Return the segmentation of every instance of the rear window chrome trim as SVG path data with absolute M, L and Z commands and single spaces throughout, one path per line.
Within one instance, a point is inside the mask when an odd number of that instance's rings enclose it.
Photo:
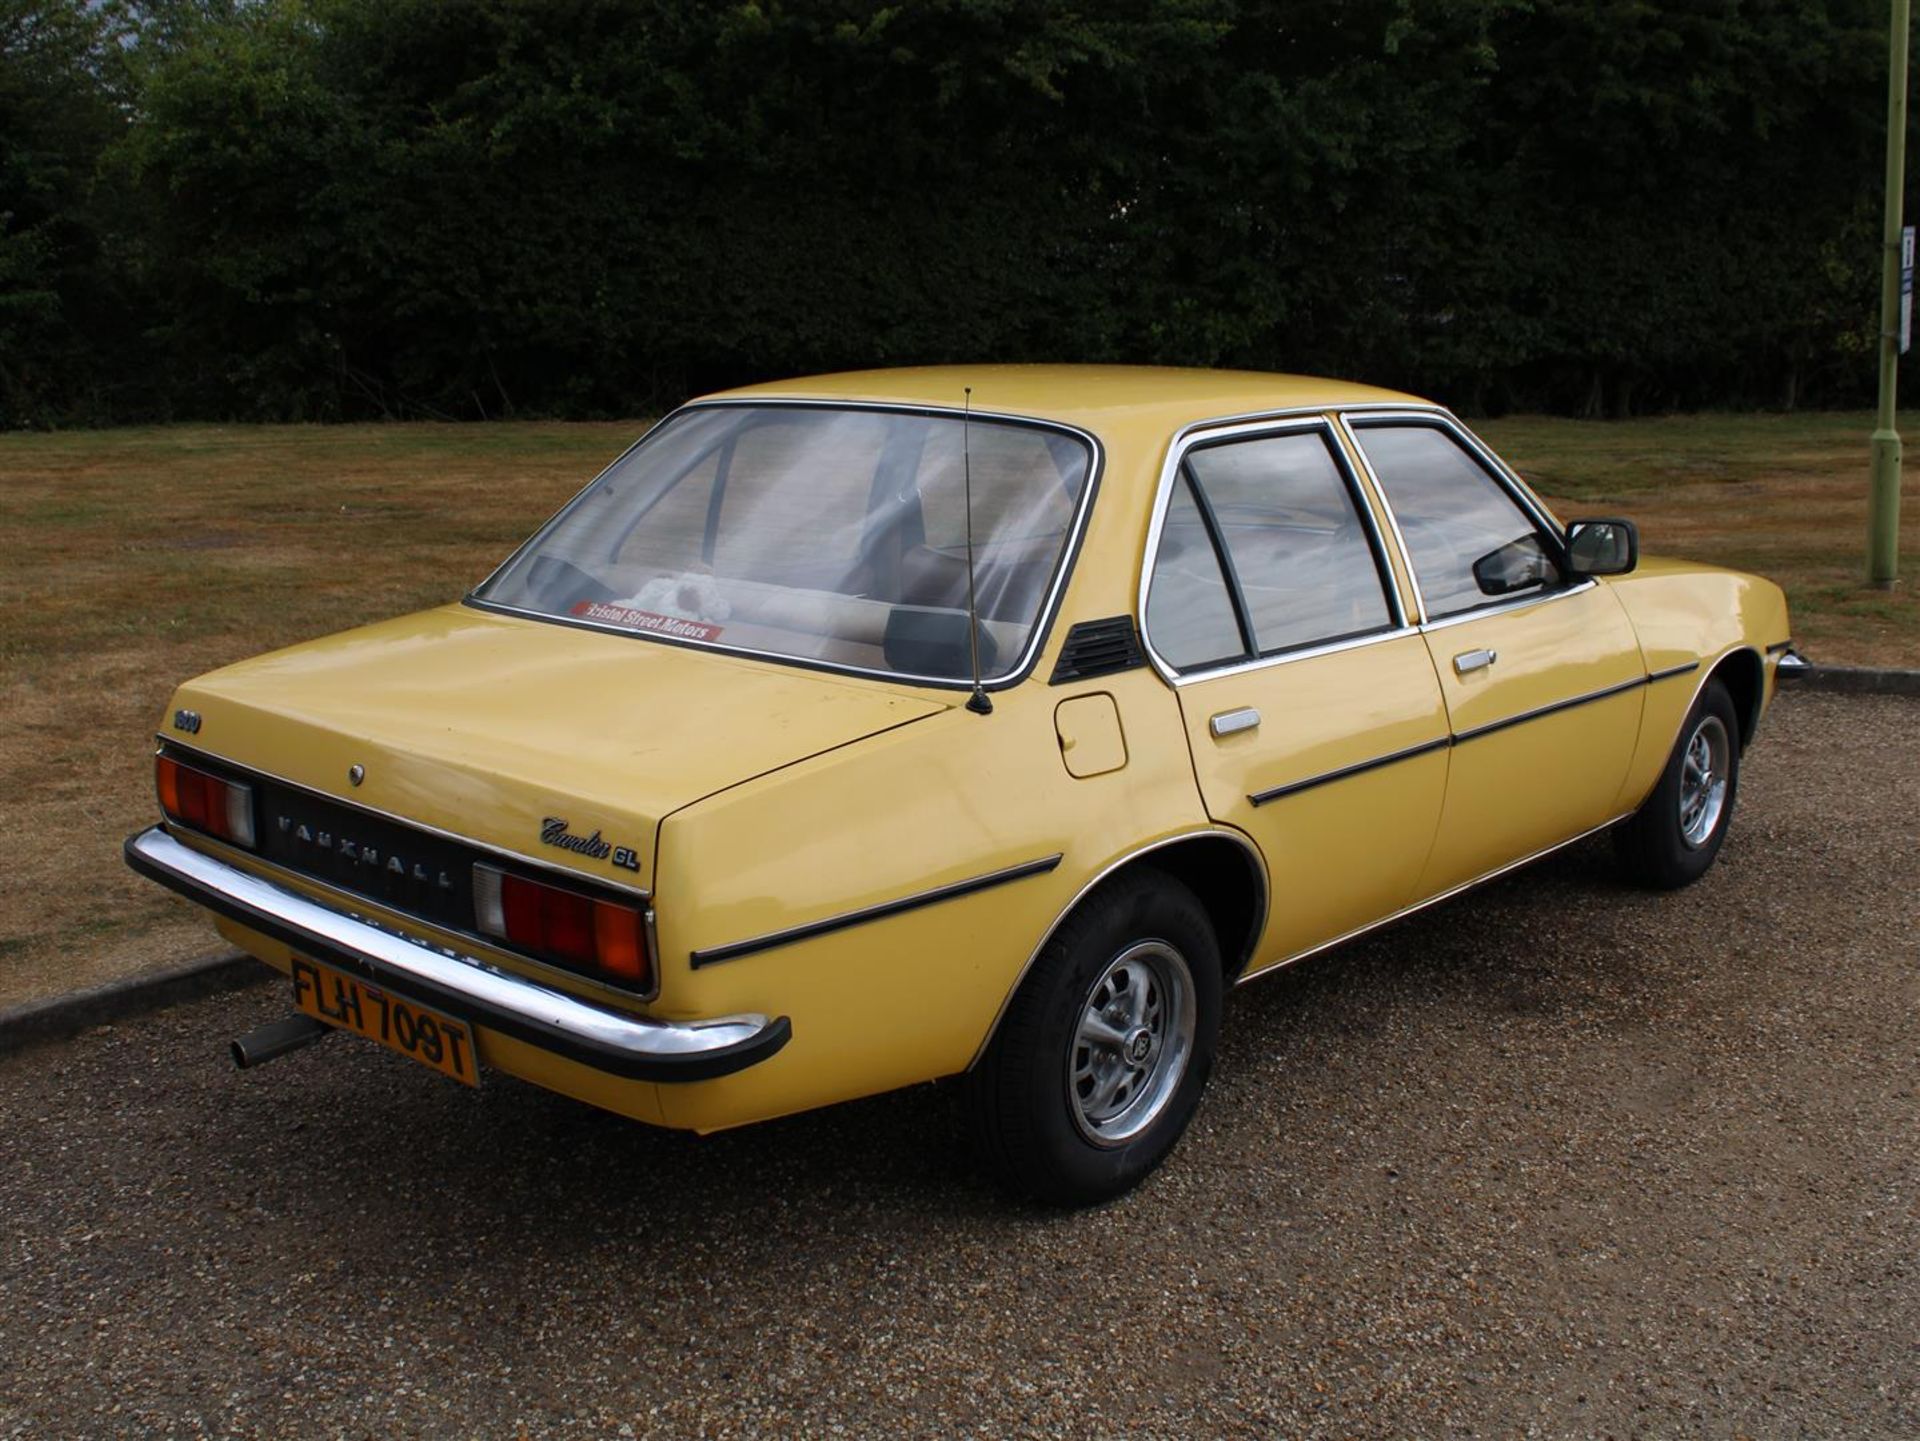
M 741 397 L 694 400 L 665 414 L 530 533 L 526 539 L 461 600 L 474 609 L 607 634 L 840 675 L 849 675 L 909 686 L 962 692 L 974 689 L 971 679 L 882 670 L 632 629 L 517 607 L 483 598 L 478 593 L 514 564 L 548 529 L 586 499 L 600 482 L 668 421 L 695 410 L 782 408 L 880 412 L 995 423 L 1054 432 L 1080 442 L 1087 449 L 1087 476 L 1055 568 L 1019 663 L 996 677 L 982 677 L 981 689 L 991 692 L 1009 689 L 1029 679 L 1048 641 L 1077 562 L 1105 468 L 1106 450 L 1096 434 L 1064 421 L 1014 413 L 903 402 L 803 397 Z

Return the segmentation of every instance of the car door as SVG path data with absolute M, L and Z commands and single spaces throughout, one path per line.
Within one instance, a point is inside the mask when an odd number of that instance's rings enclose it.
M 1447 765 L 1448 729 L 1444 701 L 1425 647 L 1389 569 L 1386 548 L 1328 419 L 1216 431 L 1185 443 L 1169 461 L 1150 547 L 1142 626 L 1154 663 L 1177 691 L 1201 793 L 1210 816 L 1253 837 L 1267 861 L 1272 890 L 1267 929 L 1249 969 L 1277 963 L 1377 921 L 1410 901 L 1439 825 Z
M 1345 422 L 1385 501 L 1417 586 L 1423 636 L 1445 696 L 1452 737 L 1451 764 L 1438 836 L 1418 889 L 1423 897 L 1441 894 L 1614 819 L 1638 733 L 1646 671 L 1635 633 L 1619 601 L 1605 584 L 1569 577 L 1560 530 L 1476 443 L 1445 416 L 1352 414 Z

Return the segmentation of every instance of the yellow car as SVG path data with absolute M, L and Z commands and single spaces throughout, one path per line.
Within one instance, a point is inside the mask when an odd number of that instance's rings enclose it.
M 1792 654 L 1783 593 L 1752 575 L 1638 556 L 1634 527 L 1614 518 L 1563 524 L 1460 422 L 1433 403 L 1358 385 L 1289 376 L 1132 368 L 966 367 L 856 373 L 750 387 L 689 403 L 651 429 L 463 601 L 263 656 L 189 681 L 167 708 L 156 765 L 164 822 L 128 840 L 131 865 L 210 909 L 228 939 L 288 975 L 297 1015 L 234 1043 L 244 1064 L 342 1028 L 372 1037 L 469 1085 L 496 1070 L 653 1124 L 709 1132 L 924 1081 L 962 1076 L 981 1158 L 1018 1190 L 1057 1202 L 1091 1202 L 1130 1187 L 1164 1158 L 1194 1113 L 1213 1063 L 1226 991 L 1610 825 L 1629 869 L 1654 887 L 1684 885 L 1711 865 L 1733 813 L 1740 759 Z

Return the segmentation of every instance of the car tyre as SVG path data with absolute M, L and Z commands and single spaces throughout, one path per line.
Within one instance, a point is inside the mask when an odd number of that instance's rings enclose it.
M 1057 928 L 1018 990 L 986 1054 L 967 1078 L 966 1104 L 977 1153 L 996 1178 L 1016 1192 L 1049 1204 L 1085 1206 L 1130 1190 L 1164 1160 L 1188 1125 L 1211 1073 L 1219 1029 L 1223 984 L 1218 944 L 1205 908 L 1185 885 L 1156 873 L 1119 880 L 1095 892 Z
M 1617 850 L 1630 876 L 1652 889 L 1671 890 L 1690 884 L 1706 872 L 1717 856 L 1734 813 L 1740 760 L 1739 723 L 1730 695 L 1721 681 L 1710 679 L 1687 716 L 1675 748 L 1655 788 L 1640 809 L 1616 830 Z

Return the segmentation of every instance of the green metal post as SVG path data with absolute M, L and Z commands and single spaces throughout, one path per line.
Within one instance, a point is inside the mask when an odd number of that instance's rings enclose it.
M 1868 581 L 1878 588 L 1892 588 L 1898 577 L 1898 541 L 1902 451 L 1896 420 L 1899 347 L 1901 262 L 1910 0 L 1891 0 L 1883 271 L 1877 429 L 1873 432 L 1868 548 Z

